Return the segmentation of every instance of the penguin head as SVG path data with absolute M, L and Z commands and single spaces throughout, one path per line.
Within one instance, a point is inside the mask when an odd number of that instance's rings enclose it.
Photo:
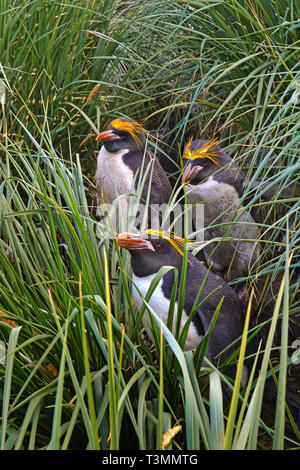
M 157 273 L 162 266 L 172 266 L 180 269 L 182 262 L 182 257 L 183 253 L 180 248 L 179 243 L 184 243 L 183 239 L 175 237 L 170 237 L 162 238 L 162 233 L 158 236 L 148 234 L 150 233 L 138 234 L 125 232 L 118 235 L 116 240 L 119 246 L 128 250 L 131 255 L 131 261 L 133 272 L 140 277 L 142 277 Z
M 96 138 L 97 141 L 102 142 L 105 148 L 108 152 L 114 153 L 127 149 L 129 151 L 133 150 L 134 151 L 142 149 L 145 147 L 146 140 L 143 128 L 138 122 L 131 119 L 122 117 L 113 120 L 110 124 L 107 131 L 100 133 Z
M 216 173 L 220 173 L 229 166 L 227 165 L 232 163 L 232 158 L 218 146 L 216 140 L 191 139 L 187 143 L 184 150 L 183 159 L 187 161 L 184 173 L 184 183 L 191 183 L 194 185 L 198 184 L 204 181 L 208 178 Z

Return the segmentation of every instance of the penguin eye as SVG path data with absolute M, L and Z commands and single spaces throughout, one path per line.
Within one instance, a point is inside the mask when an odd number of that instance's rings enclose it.
M 123 139 L 127 137 L 128 137 L 128 133 L 125 131 L 118 130 L 118 135 Z
M 162 244 L 157 244 L 156 247 L 157 252 L 158 251 L 162 251 L 164 247 L 164 245 Z

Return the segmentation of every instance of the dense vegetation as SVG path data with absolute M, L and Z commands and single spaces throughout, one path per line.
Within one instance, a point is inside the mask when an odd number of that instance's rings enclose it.
M 299 333 L 299 251 L 300 245 L 299 198 L 284 193 L 300 178 L 299 142 L 300 138 L 299 3 L 293 0 L 140 1 L 98 0 L 69 2 L 2 0 L 0 16 L 0 75 L 1 81 L 0 162 L 0 345 L 1 449 L 161 449 L 163 432 L 178 425 L 183 426 L 168 447 L 174 449 L 299 448 L 300 432 L 284 401 L 286 387 L 299 373 L 298 361 L 290 346 Z M 258 379 L 252 377 L 246 390 L 239 389 L 238 373 L 231 406 L 225 404 L 221 388 L 222 372 L 213 368 L 205 385 L 197 381 L 203 351 L 183 353 L 176 338 L 163 329 L 168 347 L 161 348 L 159 331 L 157 345 L 150 345 L 141 325 L 141 316 L 131 301 L 129 257 L 106 239 L 100 237 L 96 228 L 94 176 L 98 146 L 94 137 L 113 117 L 126 115 L 141 121 L 149 132 L 150 143 L 173 178 L 180 176 L 180 152 L 189 135 L 216 137 L 243 169 L 249 183 L 261 177 L 262 184 L 245 192 L 245 205 L 259 210 L 261 217 L 260 241 L 263 248 L 259 264 L 245 281 L 256 297 L 256 325 L 268 321 L 269 335 L 262 351 L 261 373 Z M 278 401 L 273 410 L 261 404 L 265 377 L 272 374 L 278 386 Z M 275 362 L 269 360 L 275 337 L 280 354 Z M 231 359 L 242 369 L 243 351 Z M 266 321 L 262 313 L 265 305 L 273 311 Z M 262 198 L 271 188 L 276 194 L 268 200 Z M 239 394 L 243 405 L 238 408 Z M 275 329 L 281 319 L 281 330 Z

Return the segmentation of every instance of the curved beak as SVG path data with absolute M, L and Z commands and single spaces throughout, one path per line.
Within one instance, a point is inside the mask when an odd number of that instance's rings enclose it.
M 193 166 L 189 163 L 185 169 L 184 171 L 183 180 L 184 183 L 187 184 L 191 182 L 199 172 L 199 171 L 203 170 L 203 167 L 200 165 Z
M 124 233 L 119 234 L 116 239 L 117 242 L 120 247 L 128 249 L 128 250 L 133 249 L 135 250 L 140 249 L 147 249 L 151 251 L 155 251 L 150 241 L 146 240 L 145 240 L 140 236 L 136 234 L 126 232 L 122 232 Z
M 121 139 L 121 137 L 116 134 L 111 130 L 110 130 L 100 133 L 96 138 L 96 140 L 100 142 L 110 141 L 117 140 Z

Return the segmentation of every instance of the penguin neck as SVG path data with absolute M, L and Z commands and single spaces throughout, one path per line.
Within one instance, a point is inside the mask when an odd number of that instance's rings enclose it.
M 163 266 L 172 266 L 177 268 L 180 274 L 181 269 L 182 259 L 180 255 L 177 256 L 177 253 L 174 253 L 174 257 L 163 264 L 155 262 L 151 259 L 151 254 L 148 258 L 146 252 L 142 251 L 136 251 L 131 253 L 131 264 L 132 270 L 135 276 L 139 278 L 150 276 L 154 276 L 158 273 L 159 269 Z
M 224 152 L 219 152 L 218 159 L 220 166 L 219 168 L 215 168 L 215 171 L 210 175 L 208 179 L 204 179 L 204 182 L 213 180 L 221 184 L 226 184 L 233 187 L 236 191 L 239 197 L 241 197 L 243 193 L 243 183 L 244 179 L 236 162 L 228 155 Z M 201 180 L 201 171 L 198 177 L 196 177 L 196 181 L 200 182 L 199 177 Z M 204 175 L 208 173 L 204 169 Z
M 221 184 L 225 184 L 234 188 L 237 194 L 238 198 L 242 196 L 243 190 L 243 179 L 238 169 L 230 168 L 229 166 L 229 168 L 224 170 L 224 171 L 216 173 L 213 177 L 214 180 Z
M 150 154 L 151 153 L 147 150 L 145 153 L 145 148 L 140 148 L 142 149 L 130 149 L 126 155 L 125 154 L 123 160 L 126 165 L 129 166 L 134 173 L 143 165 L 144 165 L 144 170 L 146 169 L 149 162 Z
M 101 158 L 101 160 L 106 162 L 109 163 L 112 161 L 120 160 L 125 155 L 129 152 L 129 149 L 122 149 L 116 152 L 111 152 L 106 149 L 104 145 L 103 145 L 99 153 L 99 158 Z
M 238 169 L 232 168 L 233 169 L 228 169 L 221 169 L 207 178 L 203 181 L 198 181 L 194 184 L 192 183 L 188 184 L 193 188 L 197 188 L 197 192 L 201 195 L 202 193 L 206 200 L 213 197 L 227 196 L 225 195 L 233 191 L 236 195 L 237 200 L 242 196 L 243 192 L 243 183 L 244 179 L 240 173 Z
M 188 203 L 193 204 L 199 202 L 199 197 L 204 203 L 204 210 L 205 226 L 206 226 L 215 220 L 217 215 L 219 221 L 225 213 L 227 218 L 236 210 L 240 202 L 238 193 L 233 186 L 222 181 L 217 181 L 214 177 L 210 177 L 207 181 L 196 186 L 191 186 L 191 190 L 188 189 L 187 193 Z

